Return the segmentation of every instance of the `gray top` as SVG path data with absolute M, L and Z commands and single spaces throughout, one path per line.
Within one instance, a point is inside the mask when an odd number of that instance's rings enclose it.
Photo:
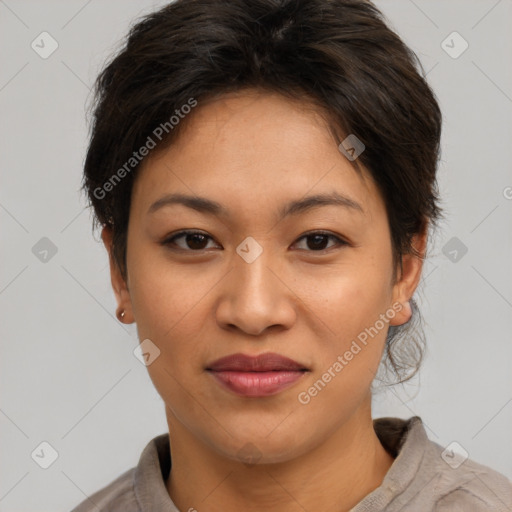
M 413 417 L 408 420 L 396 418 L 382 418 L 374 420 L 374 428 L 382 444 L 395 459 L 380 486 L 365 497 L 351 512 L 490 512 L 512 512 L 512 484 L 505 476 L 487 467 L 460 456 L 461 449 L 446 449 L 428 439 L 425 429 L 419 417 Z M 165 484 L 171 467 L 169 437 L 168 433 L 153 438 L 145 448 L 136 467 L 128 470 L 111 483 L 82 502 L 72 512 L 180 512 L 168 495 Z

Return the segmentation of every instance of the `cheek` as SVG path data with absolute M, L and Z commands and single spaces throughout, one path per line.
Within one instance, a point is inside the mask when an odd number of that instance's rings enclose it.
M 383 285 L 388 282 L 376 271 L 359 273 L 354 266 L 351 272 L 337 273 L 338 278 L 327 281 L 322 289 L 316 288 L 309 305 L 319 320 L 317 324 L 323 331 L 317 331 L 315 345 L 315 366 L 309 379 L 297 392 L 297 401 L 311 417 L 324 417 L 327 410 L 331 416 L 331 427 L 346 419 L 367 396 L 381 359 L 389 324 L 380 318 L 389 308 L 389 289 Z
M 322 390 L 322 403 L 341 396 L 356 400 L 360 399 L 365 388 L 369 387 L 380 362 L 389 324 L 389 319 L 383 321 L 381 315 L 386 313 L 390 306 L 391 290 L 388 285 L 389 277 L 386 265 L 377 264 L 370 259 L 366 260 L 362 255 L 349 264 L 329 272 L 329 276 L 315 281 L 305 281 L 309 298 L 308 309 L 312 310 L 318 320 L 316 325 L 311 329 L 317 332 L 317 350 L 315 355 L 316 365 L 314 378 L 323 380 L 319 385 Z M 322 382 L 329 383 L 327 392 L 323 391 Z
M 345 337 L 355 335 L 354 329 L 363 329 L 374 322 L 389 306 L 388 302 L 391 296 L 391 288 L 387 285 L 390 279 L 385 266 L 368 261 L 362 255 L 333 268 L 327 269 L 320 274 L 312 275 L 302 279 L 302 292 L 310 306 L 315 309 L 315 313 L 324 321 L 331 335 Z
M 162 351 L 157 363 L 162 364 L 174 372 L 180 369 L 180 361 L 194 361 L 194 352 L 204 339 L 200 332 L 206 318 L 205 308 L 208 301 L 208 292 L 214 290 L 217 279 L 206 275 L 199 278 L 197 269 L 172 266 L 162 258 L 153 258 L 149 257 L 134 259 L 130 295 L 140 341 L 149 338 Z
M 160 352 L 158 357 L 147 368 L 150 377 L 156 389 L 166 404 L 174 412 L 188 410 L 188 415 L 200 417 L 204 413 L 197 404 L 205 402 L 201 389 L 196 389 L 189 384 L 195 382 L 203 370 L 200 355 L 204 352 L 206 308 L 208 303 L 208 291 L 213 288 L 214 282 L 210 279 L 198 279 L 196 270 L 194 278 L 189 271 L 181 271 L 175 267 L 171 270 L 169 265 L 156 265 L 148 260 L 144 262 L 140 259 L 133 274 L 131 294 L 132 305 L 137 325 L 138 336 L 140 340 L 149 339 L 157 346 Z M 191 399 L 192 387 L 195 400 Z M 181 419 L 186 423 L 186 418 Z
M 189 314 L 211 286 L 207 279 L 198 278 L 198 267 L 191 266 L 181 266 L 170 263 L 160 249 L 149 247 L 139 252 L 134 251 L 131 262 L 130 285 L 130 295 L 135 317 L 139 327 L 148 330 L 156 335 L 172 330 L 177 325 Z

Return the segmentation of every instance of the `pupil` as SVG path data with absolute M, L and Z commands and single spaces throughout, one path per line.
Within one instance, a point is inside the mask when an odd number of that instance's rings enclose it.
M 190 248 L 195 249 L 202 249 L 204 244 L 204 235 L 200 234 L 189 234 L 186 241 Z
M 321 250 L 325 248 L 327 240 L 327 236 L 325 235 L 313 235 L 307 238 L 315 240 L 314 241 L 312 245 L 308 243 L 308 247 L 312 249 L 316 248 Z M 320 245 L 321 247 L 317 246 Z

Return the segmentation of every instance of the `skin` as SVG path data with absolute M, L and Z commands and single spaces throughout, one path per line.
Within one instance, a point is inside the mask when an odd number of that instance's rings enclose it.
M 394 283 L 390 232 L 384 202 L 368 172 L 361 178 L 338 148 L 324 121 L 312 105 L 295 102 L 273 93 L 245 90 L 196 107 L 173 145 L 148 157 L 138 175 L 132 193 L 127 246 L 127 281 L 123 280 L 111 254 L 112 231 L 105 227 L 101 236 L 110 255 L 112 284 L 119 307 L 125 310 L 124 323 L 136 322 L 140 340 L 149 338 L 162 352 L 148 367 L 149 374 L 164 402 L 170 434 L 172 472 L 165 486 L 179 510 L 218 511 L 347 511 L 378 486 L 393 462 L 373 431 L 370 386 L 379 365 L 389 325 L 401 325 L 411 317 L 409 302 L 421 276 L 422 260 L 409 254 L 403 257 L 403 272 Z M 292 387 L 266 398 L 243 398 L 221 387 L 204 368 L 218 358 L 238 352 L 253 355 L 274 351 L 299 362 L 309 369 Z M 298 394 L 311 387 L 364 330 L 396 303 L 402 308 L 306 406 L 298 402 Z M 337 205 L 320 206 L 279 220 L 276 212 L 287 203 L 314 194 L 336 191 L 358 202 L 363 212 Z M 178 204 L 168 205 L 148 215 L 149 206 L 170 192 L 197 195 L 222 203 L 228 214 L 212 215 Z M 248 264 L 235 250 L 247 236 L 253 237 L 264 250 L 256 260 Z M 162 242 L 182 229 L 198 230 L 209 237 L 187 245 L 185 236 L 165 246 Z M 345 241 L 346 245 L 326 236 L 320 249 L 305 233 L 323 230 Z M 424 232 L 413 239 L 417 249 L 424 253 L 426 237 Z M 247 464 L 241 458 L 240 449 L 254 453 L 255 464 Z

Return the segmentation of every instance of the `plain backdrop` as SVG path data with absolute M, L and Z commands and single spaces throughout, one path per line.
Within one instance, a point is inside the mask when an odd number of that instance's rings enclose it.
M 115 319 L 116 304 L 111 289 L 107 257 L 98 235 L 92 236 L 90 215 L 79 192 L 83 160 L 87 144 L 86 106 L 91 86 L 104 61 L 116 48 L 134 19 L 164 4 L 145 0 L 0 0 L 0 156 L 1 173 L 0 206 L 2 253 L 0 268 L 1 347 L 0 446 L 0 512 L 66 511 L 137 463 L 140 453 L 151 438 L 167 430 L 163 403 L 153 388 L 145 367 L 132 355 L 137 342 L 135 325 L 124 326 Z M 407 386 L 398 386 L 374 396 L 374 416 L 423 417 L 430 438 L 444 447 L 455 440 L 474 460 L 492 467 L 512 478 L 512 343 L 511 215 L 512 203 L 512 69 L 511 0 L 390 0 L 377 2 L 396 31 L 419 56 L 444 113 L 444 128 L 439 183 L 447 218 L 433 242 L 417 298 L 425 319 L 428 351 L 420 376 Z M 56 42 L 59 47 L 45 59 L 30 46 L 45 36 L 45 52 Z M 58 457 L 46 470 L 39 466 L 52 458 Z

